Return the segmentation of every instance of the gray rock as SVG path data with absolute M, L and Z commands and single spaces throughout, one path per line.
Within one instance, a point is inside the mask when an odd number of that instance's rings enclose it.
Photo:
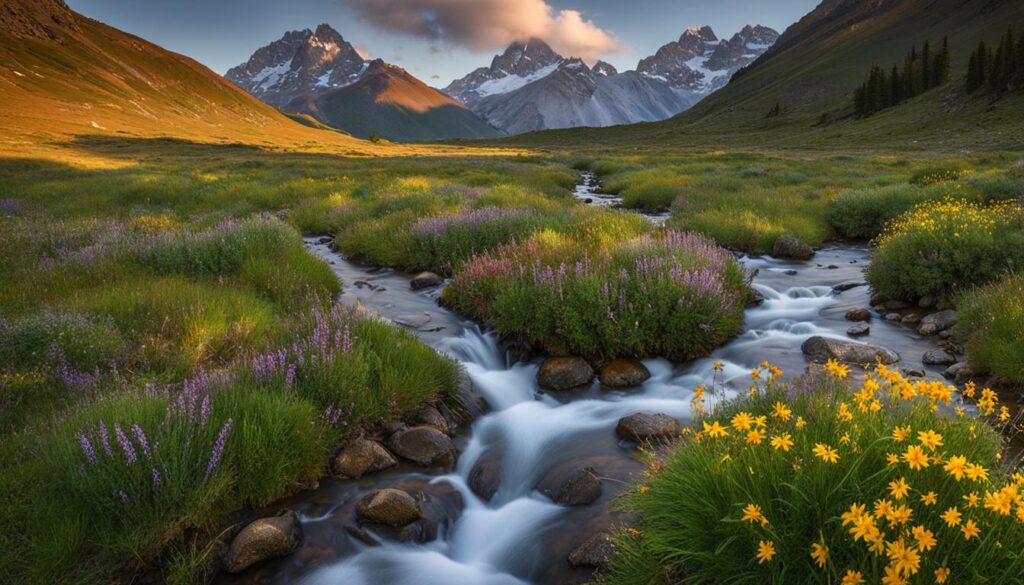
M 648 413 L 642 412 L 629 415 L 619 420 L 616 429 L 617 434 L 623 438 L 639 442 L 645 442 L 657 440 L 672 440 L 680 431 L 678 422 L 668 415 L 661 413 Z
M 957 358 L 953 355 L 943 350 L 939 350 L 930 350 L 925 353 L 922 360 L 925 365 L 944 365 L 948 366 L 957 363 Z
M 896 300 L 889 300 L 881 303 L 884 308 L 889 311 L 897 311 L 906 309 L 911 307 L 908 303 L 902 301 Z
M 802 344 L 801 349 L 804 355 L 816 361 L 823 362 L 829 359 L 835 359 L 841 362 L 852 364 L 873 364 L 878 360 L 885 364 L 891 364 L 896 362 L 900 359 L 897 353 L 887 348 L 880 346 L 818 336 L 814 336 L 808 339 Z
M 883 318 L 888 321 L 899 322 L 902 320 L 902 314 L 895 312 L 892 312 L 885 314 Z
M 471 490 L 479 497 L 486 501 L 490 501 L 500 486 L 501 471 L 501 467 L 498 461 L 492 460 L 480 460 L 474 466 L 470 472 L 468 483 Z
M 813 249 L 800 238 L 793 236 L 781 236 L 775 240 L 773 248 L 773 255 L 780 258 L 785 258 L 801 260 L 807 260 L 811 258 L 813 254 Z
M 599 378 L 602 385 L 611 388 L 626 388 L 639 386 L 649 379 L 651 374 L 641 361 L 629 359 L 615 359 L 602 368 Z
M 361 520 L 365 522 L 397 527 L 405 526 L 421 518 L 421 511 L 419 505 L 413 497 L 404 491 L 391 488 L 386 488 L 369 493 L 361 499 L 357 506 L 357 512 Z
M 601 480 L 597 477 L 592 468 L 587 467 L 577 471 L 564 481 L 552 499 L 559 504 L 571 506 L 586 505 L 594 502 L 601 496 L 602 488 Z
M 568 561 L 571 566 L 578 567 L 602 567 L 607 566 L 610 558 L 615 554 L 616 550 L 614 542 L 609 534 L 605 532 L 601 532 L 591 537 L 569 553 Z
M 949 366 L 942 374 L 944 378 L 955 380 L 968 379 L 973 376 L 973 373 L 966 362 L 958 362 Z
M 577 357 L 548 357 L 543 363 L 538 371 L 537 378 L 539 386 L 544 389 L 554 391 L 565 391 L 589 384 L 594 379 L 594 370 L 587 361 Z
M 765 302 L 765 298 L 762 293 L 761 293 L 755 289 L 750 289 L 750 299 L 746 306 L 751 307 L 759 306 Z
M 419 290 L 437 286 L 443 283 L 443 278 L 435 273 L 429 272 L 421 272 L 413 277 L 410 282 L 410 285 L 413 290 Z
M 929 295 L 924 295 L 919 299 L 918 303 L 918 307 L 925 309 L 929 309 L 935 306 L 938 302 L 935 296 Z
M 835 285 L 832 287 L 834 292 L 838 293 L 853 289 L 862 286 L 866 286 L 867 283 L 862 281 L 847 281 Z
M 784 271 L 784 274 L 791 276 L 794 276 L 798 274 L 798 271 L 794 269 L 788 269 Z
M 239 573 L 262 560 L 291 554 L 301 545 L 303 538 L 302 528 L 296 514 L 289 510 L 275 517 L 258 519 L 245 527 L 232 541 L 223 563 L 224 570 L 229 573 Z
M 915 369 L 905 369 L 907 368 L 901 370 L 902 374 L 906 377 L 922 378 L 925 376 L 925 372 L 923 370 Z
M 859 337 L 868 335 L 870 332 L 870 326 L 865 323 L 859 323 L 854 325 L 847 329 L 847 334 L 851 337 Z
M 449 468 L 455 463 L 455 449 L 449 437 L 435 428 L 428 426 L 418 426 L 396 432 L 390 436 L 387 443 L 392 452 L 405 459 L 410 460 L 422 466 L 440 466 Z
M 443 433 L 448 434 L 450 429 L 447 421 L 437 408 L 427 405 L 415 414 L 413 418 L 414 422 L 424 425 L 432 427 Z
M 910 313 L 903 316 L 901 322 L 907 324 L 913 324 L 917 323 L 921 321 L 922 317 L 919 313 Z
M 922 319 L 918 327 L 918 333 L 922 335 L 935 335 L 952 327 L 956 324 L 957 318 L 956 312 L 952 310 L 943 310 L 926 316 Z
M 869 303 L 872 306 L 880 305 L 886 302 L 888 299 L 885 295 L 879 292 L 874 292 L 870 298 Z
M 346 479 L 357 479 L 368 473 L 374 473 L 394 466 L 398 463 L 395 458 L 384 446 L 377 442 L 363 438 L 356 438 L 337 454 L 333 461 L 332 468 L 336 476 Z
M 847 311 L 845 315 L 846 320 L 857 322 L 865 322 L 871 320 L 871 314 L 869 310 L 864 308 L 855 308 Z

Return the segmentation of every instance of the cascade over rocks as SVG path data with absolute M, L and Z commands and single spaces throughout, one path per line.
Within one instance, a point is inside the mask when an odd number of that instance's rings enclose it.
M 629 415 L 619 420 L 616 429 L 617 434 L 623 438 L 639 442 L 648 442 L 656 440 L 672 440 L 680 431 L 679 423 L 673 418 L 664 413 L 651 413 L 642 412 Z
M 287 510 L 275 517 L 261 518 L 251 523 L 241 530 L 231 543 L 223 564 L 224 570 L 229 573 L 239 573 L 259 562 L 267 559 L 292 554 L 303 542 L 303 531 L 297 516 L 293 511 Z
M 886 347 L 819 336 L 813 336 L 805 341 L 801 347 L 803 354 L 809 358 L 822 362 L 833 359 L 850 364 L 858 364 L 873 363 L 877 360 L 884 364 L 892 364 L 900 360 L 900 355 Z
M 490 501 L 497 491 L 500 485 L 501 477 L 501 468 L 500 461 L 491 459 L 481 459 L 474 466 L 470 472 L 468 480 L 468 484 L 473 493 L 485 501 Z
M 537 375 L 538 384 L 543 389 L 553 391 L 566 391 L 589 384 L 594 378 L 594 370 L 587 361 L 579 357 L 548 357 L 541 366 Z

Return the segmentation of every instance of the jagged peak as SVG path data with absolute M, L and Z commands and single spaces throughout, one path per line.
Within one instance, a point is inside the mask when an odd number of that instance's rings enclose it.
M 698 38 L 705 42 L 713 42 L 719 40 L 710 26 L 704 25 L 702 26 L 693 26 L 686 29 L 680 37 L 680 41 L 686 38 L 691 37 Z

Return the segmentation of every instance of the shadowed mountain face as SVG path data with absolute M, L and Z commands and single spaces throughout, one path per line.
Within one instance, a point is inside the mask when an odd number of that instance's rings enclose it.
M 386 139 L 398 141 L 425 141 L 454 138 L 484 138 L 498 136 L 497 132 L 462 105 L 420 81 L 401 68 L 376 60 L 369 63 L 365 71 L 355 83 L 314 96 L 309 94 L 295 99 L 286 106 L 289 111 L 305 112 L 329 125 L 360 137 L 369 137 L 374 134 Z
M 115 134 L 145 137 L 168 136 L 216 142 L 233 141 L 271 143 L 320 140 L 356 144 L 352 139 L 302 126 L 245 93 L 199 63 L 134 36 L 76 14 L 59 0 L 5 0 L 0 7 L 0 93 L 4 104 L 0 110 L 0 128 L 6 136 L 61 137 L 89 134 Z
M 329 25 L 321 24 L 316 30 L 290 31 L 278 40 L 257 50 L 247 62 L 228 71 L 225 77 L 257 98 L 291 112 L 309 115 L 324 123 L 360 137 L 375 135 L 395 141 L 425 141 L 454 138 L 482 138 L 498 136 L 498 132 L 459 103 L 423 83 L 403 69 L 387 64 L 380 60 L 367 61 Z
M 580 60 L 560 56 L 539 38 L 510 45 L 505 52 L 494 57 L 490 66 L 479 68 L 445 88 L 446 93 L 465 104 L 492 125 L 511 134 L 543 129 L 588 126 L 606 126 L 664 119 L 685 110 L 710 93 L 722 87 L 735 72 L 761 55 L 778 36 L 775 31 L 761 26 L 748 26 L 728 40 L 720 42 L 709 26 L 686 30 L 679 40 L 666 44 L 654 55 L 640 61 L 635 71 L 619 72 L 607 63 L 597 62 L 592 69 Z

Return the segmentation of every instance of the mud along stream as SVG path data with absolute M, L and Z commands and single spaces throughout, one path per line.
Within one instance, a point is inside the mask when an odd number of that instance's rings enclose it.
M 869 287 L 860 285 L 838 293 L 832 288 L 841 283 L 861 283 L 868 258 L 867 247 L 839 246 L 819 250 L 808 263 L 741 255 L 740 261 L 754 272 L 753 285 L 765 302 L 746 310 L 743 333 L 708 357 L 679 365 L 656 359 L 643 362 L 653 375 L 640 387 L 625 391 L 602 390 L 597 382 L 583 390 L 555 394 L 542 392 L 535 383 L 540 360 L 511 364 L 491 335 L 436 304 L 439 288 L 412 291 L 409 275 L 352 264 L 315 239 L 306 240 L 311 251 L 329 261 L 346 286 L 346 302 L 357 300 L 383 317 L 416 331 L 425 342 L 461 361 L 489 410 L 455 439 L 459 454 L 454 470 L 427 469 L 405 464 L 356 480 L 324 479 L 318 487 L 278 503 L 299 513 L 305 535 L 303 546 L 290 556 L 262 563 L 237 576 L 222 576 L 221 583 L 329 585 L 453 585 L 585 582 L 592 574 L 590 568 L 570 566 L 569 554 L 595 534 L 628 521 L 614 506 L 614 499 L 642 469 L 633 443 L 619 439 L 615 430 L 618 419 L 636 412 L 666 413 L 686 425 L 694 386 L 711 383 L 715 359 L 724 362 L 724 378 L 741 390 L 748 386 L 750 370 L 765 359 L 781 366 L 787 378 L 802 372 L 806 362 L 799 346 L 814 335 L 847 339 L 846 310 L 869 306 Z M 425 513 L 439 520 L 430 531 L 412 542 L 400 542 L 391 535 L 356 531 L 355 504 L 370 490 L 395 486 L 419 497 Z M 863 341 L 887 347 L 901 354 L 900 367 L 925 371 L 928 377 L 938 377 L 940 370 L 921 365 L 922 353 L 938 346 L 932 338 L 922 338 L 909 326 L 887 322 L 874 313 L 870 333 Z M 550 497 L 568 477 L 589 466 L 601 480 L 601 495 L 593 504 L 569 506 L 554 503 Z M 469 488 L 471 473 L 486 468 L 495 486 L 489 502 Z M 583 199 L 594 187 L 586 180 L 576 194 Z

